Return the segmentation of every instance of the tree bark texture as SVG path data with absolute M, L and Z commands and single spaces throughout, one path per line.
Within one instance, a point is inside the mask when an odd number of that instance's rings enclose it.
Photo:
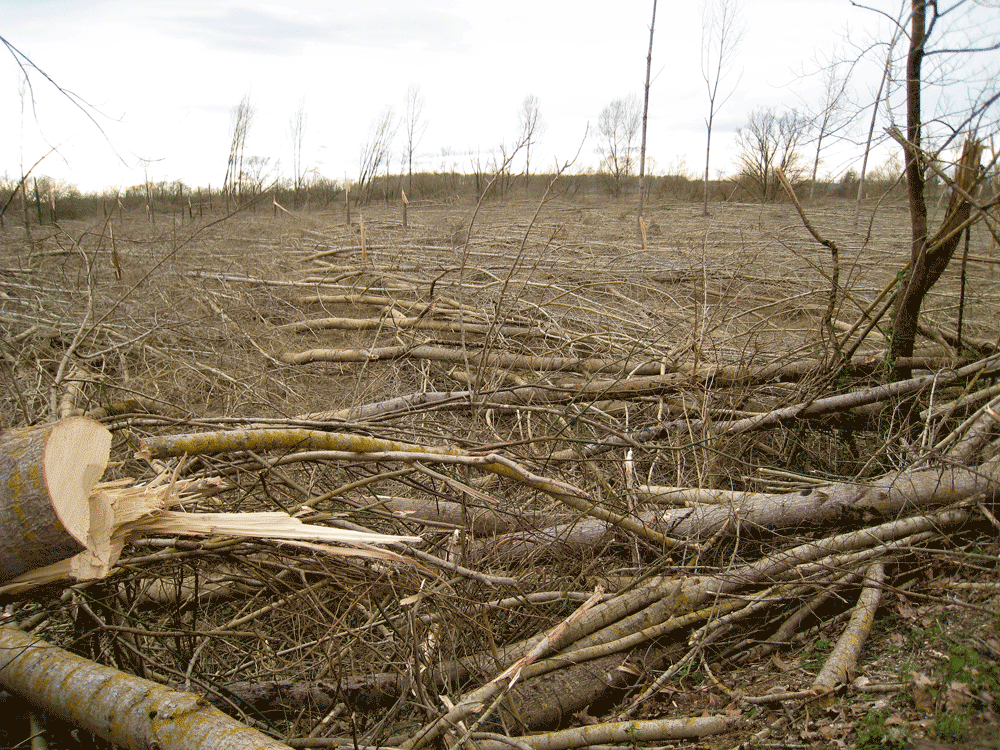
M 157 748 L 161 750 L 277 750 L 288 747 L 227 716 L 197 695 L 179 691 L 96 664 L 11 627 L 0 627 L 0 683 L 51 713 L 124 748 L 136 749 Z
M 923 171 L 913 178 L 920 181 L 922 217 L 913 217 L 914 236 L 910 268 L 903 281 L 901 291 L 896 301 L 890 360 L 913 356 L 919 313 L 924 297 L 941 276 L 959 245 L 963 228 L 970 218 L 972 206 L 968 200 L 978 181 L 982 144 L 973 138 L 965 142 L 956 171 L 946 217 L 940 228 L 930 240 L 926 238 L 926 207 L 923 203 Z M 911 376 L 910 367 L 896 367 L 897 377 L 902 380 Z M 914 199 L 911 195 L 911 212 Z M 918 239 L 916 232 L 923 233 Z

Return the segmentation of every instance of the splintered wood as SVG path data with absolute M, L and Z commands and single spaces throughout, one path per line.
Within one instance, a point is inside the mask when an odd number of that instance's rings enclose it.
M 146 534 L 213 535 L 285 540 L 289 544 L 327 543 L 314 548 L 329 554 L 405 561 L 400 555 L 384 550 L 371 549 L 371 545 L 421 541 L 420 537 L 389 535 L 311 525 L 284 513 L 182 513 L 165 510 L 218 485 L 219 479 L 181 480 L 163 473 L 150 483 L 134 486 L 131 479 L 98 484 L 108 464 L 112 434 L 101 424 L 85 417 L 72 417 L 52 424 L 0 432 L 0 594 L 15 594 L 43 584 L 65 579 L 88 580 L 109 576 L 127 541 Z
M 31 569 L 45 566 L 84 551 L 94 526 L 99 528 L 108 522 L 109 510 L 99 497 L 92 497 L 91 490 L 104 473 L 110 456 L 111 434 L 102 424 L 86 418 L 74 417 L 53 424 L 0 431 L 0 582 L 12 579 Z

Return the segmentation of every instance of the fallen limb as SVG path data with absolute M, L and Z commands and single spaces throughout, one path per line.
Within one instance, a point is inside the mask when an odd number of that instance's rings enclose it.
M 959 502 L 992 490 L 1000 477 L 1000 457 L 980 466 L 966 467 L 949 464 L 930 468 L 903 470 L 865 483 L 847 482 L 818 485 L 810 489 L 785 493 L 746 493 L 680 488 L 655 488 L 657 492 L 643 491 L 639 496 L 648 498 L 669 497 L 715 500 L 712 504 L 692 503 L 690 507 L 662 511 L 646 509 L 638 511 L 628 521 L 665 534 L 668 538 L 698 541 L 748 528 L 776 530 L 807 526 L 821 526 L 870 517 L 884 518 Z M 578 555 L 607 541 L 615 526 L 610 519 L 599 520 L 596 513 L 593 519 L 580 519 L 545 527 L 515 531 L 494 538 L 474 541 L 466 548 L 473 559 L 505 561 L 508 565 L 542 552 L 549 556 Z
M 510 405 L 557 404 L 590 399 L 623 399 L 659 395 L 676 389 L 688 379 L 679 373 L 668 373 L 663 375 L 639 376 L 620 379 L 593 380 L 577 383 L 560 383 L 548 385 L 526 386 L 488 391 L 460 390 L 416 393 L 369 404 L 360 404 L 341 410 L 303 415 L 301 419 L 328 421 L 346 419 L 361 421 L 398 413 L 430 408 L 441 409 L 466 409 L 488 402 L 491 406 Z
M 273 429 L 261 430 L 241 429 L 229 431 L 200 433 L 160 438 L 147 438 L 141 441 L 139 455 L 148 459 L 183 455 L 208 454 L 247 450 L 253 451 L 311 449 L 319 452 L 298 454 L 293 460 L 343 459 L 356 460 L 363 457 L 380 461 L 433 461 L 457 463 L 475 467 L 521 483 L 550 495 L 580 511 L 668 548 L 684 546 L 683 542 L 668 537 L 629 517 L 607 510 L 593 501 L 583 490 L 564 482 L 535 474 L 508 458 L 496 454 L 473 456 L 458 448 L 436 448 L 346 433 L 334 433 L 297 429 Z M 292 457 L 285 456 L 273 465 L 289 461 Z
M 864 484 L 845 482 L 817 486 L 800 492 L 774 494 L 752 493 L 744 500 L 665 511 L 652 516 L 642 515 L 642 519 L 670 536 L 687 539 L 708 539 L 728 525 L 734 529 L 740 526 L 772 529 L 787 528 L 808 524 L 835 523 L 849 517 L 857 518 L 870 514 L 886 517 L 900 513 L 958 502 L 996 487 L 1000 459 L 994 459 L 981 466 L 969 468 L 951 465 L 922 469 L 910 469 L 894 473 Z
M 357 434 L 300 429 L 235 429 L 231 430 L 144 438 L 140 443 L 139 456 L 148 460 L 189 455 L 205 455 L 241 451 L 286 451 L 297 450 L 340 451 L 363 453 L 383 451 L 395 451 L 429 453 L 448 455 L 460 455 L 465 452 L 449 448 L 438 448 L 387 440 Z
M 399 314 L 390 314 L 384 317 L 359 319 L 355 318 L 333 317 L 300 321 L 279 326 L 276 330 L 280 332 L 295 332 L 316 331 L 330 329 L 354 330 L 391 329 L 428 330 L 446 332 L 486 333 L 494 331 L 506 336 L 520 336 L 543 335 L 541 331 L 523 327 L 505 325 L 492 329 L 489 325 L 438 320 L 419 316 L 405 317 Z
M 343 349 L 315 349 L 298 352 L 281 352 L 277 357 L 280 361 L 290 364 L 306 364 L 312 362 L 365 362 L 395 359 L 404 357 L 462 364 L 469 363 L 477 367 L 493 367 L 539 371 L 574 371 L 584 373 L 593 373 L 610 371 L 623 372 L 633 369 L 626 362 L 601 359 L 586 359 L 570 357 L 520 355 L 498 350 L 474 350 L 428 345 L 398 345 L 361 350 Z
M 855 670 L 862 648 L 870 633 L 876 612 L 882 601 L 882 588 L 885 577 L 884 562 L 878 561 L 870 565 L 866 572 L 864 587 L 852 613 L 850 621 L 813 684 L 812 688 L 815 693 L 825 693 L 832 690 L 847 679 L 849 674 Z
M 702 717 L 604 723 L 551 732 L 516 737 L 512 739 L 535 750 L 567 750 L 571 748 L 596 746 L 612 743 L 627 745 L 638 742 L 661 742 L 669 740 L 698 738 L 722 733 L 738 727 L 744 720 L 742 714 L 733 714 Z M 487 739 L 477 739 L 476 744 L 483 750 L 510 750 L 510 746 L 503 742 Z
M 755 430 L 773 428 L 796 420 L 844 411 L 894 398 L 912 395 L 932 386 L 939 386 L 977 375 L 983 376 L 995 373 L 1000 367 L 1000 356 L 994 355 L 958 369 L 901 380 L 882 385 L 802 402 L 738 420 L 709 422 L 702 419 L 669 421 L 631 433 L 626 438 L 614 436 L 588 445 L 556 452 L 550 457 L 554 460 L 573 460 L 582 457 L 591 457 L 615 448 L 629 445 L 629 441 L 644 443 L 657 439 L 673 432 L 701 434 L 707 432 L 713 436 L 733 435 Z
M 122 747 L 168 750 L 258 750 L 288 748 L 282 744 L 236 721 L 208 704 L 201 696 L 172 689 L 95 663 L 26 634 L 16 628 L 0 626 L 0 682 L 5 688 L 22 696 L 50 713 Z
M 593 595 L 567 618 L 537 639 L 532 648 L 486 685 L 464 696 L 460 702 L 445 713 L 420 730 L 412 739 L 403 745 L 404 750 L 417 750 L 438 739 L 441 735 L 469 717 L 480 715 L 484 718 L 511 689 L 520 677 L 523 669 L 548 651 L 557 648 L 568 628 L 582 617 L 600 598 L 603 591 L 599 588 Z M 491 705 L 487 710 L 486 701 L 491 701 Z

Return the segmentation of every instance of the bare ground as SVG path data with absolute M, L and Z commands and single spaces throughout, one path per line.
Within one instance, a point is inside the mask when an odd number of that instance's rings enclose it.
M 128 217 L 34 229 L 33 243 L 11 226 L 1 234 L 2 425 L 35 424 L 74 410 L 100 417 L 116 432 L 113 475 L 148 481 L 158 468 L 132 456 L 140 438 L 249 424 L 308 426 L 428 446 L 454 445 L 478 456 L 500 452 L 538 473 L 582 488 L 600 504 L 627 517 L 641 510 L 636 484 L 770 492 L 812 487 L 817 481 L 862 480 L 908 466 L 955 425 L 928 419 L 917 446 L 901 443 L 895 414 L 859 431 L 794 423 L 752 438 L 670 434 L 642 440 L 642 431 L 672 418 L 733 419 L 879 380 L 877 371 L 840 384 L 817 377 L 722 385 L 696 376 L 701 367 L 747 372 L 823 359 L 831 349 L 822 325 L 830 294 L 831 253 L 813 240 L 788 205 L 720 204 L 709 218 L 688 202 L 654 205 L 647 212 L 647 248 L 636 240 L 634 217 L 624 205 L 556 200 L 484 205 L 411 205 L 405 230 L 397 207 L 356 208 L 349 227 L 342 212 L 244 213 L 216 222 Z M 460 563 L 479 577 L 427 566 L 379 566 L 266 543 L 157 539 L 137 540 L 109 581 L 19 598 L 8 613 L 52 641 L 135 674 L 204 692 L 223 707 L 285 740 L 332 738 L 369 745 L 398 743 L 443 710 L 438 694 L 454 700 L 504 668 L 479 661 L 469 677 L 447 676 L 447 665 L 541 633 L 568 615 L 599 583 L 611 594 L 631 589 L 650 576 L 708 576 L 832 529 L 803 529 L 721 536 L 696 550 L 668 550 L 621 530 L 590 540 L 537 546 L 516 560 L 471 521 L 482 510 L 502 532 L 530 527 L 529 513 L 572 526 L 585 518 L 548 495 L 468 468 L 338 457 L 271 466 L 264 455 L 194 457 L 182 470 L 188 476 L 223 475 L 232 489 L 191 506 L 238 510 L 314 508 L 316 521 L 422 535 L 428 552 Z M 744 697 L 809 689 L 860 591 L 854 583 L 836 589 L 787 644 L 767 656 L 751 651 L 816 590 L 774 604 L 700 650 L 634 714 L 641 719 L 739 713 L 739 730 L 670 746 L 873 747 L 932 741 L 966 747 L 1000 747 L 996 726 L 1000 650 L 996 528 L 986 521 L 950 531 L 949 542 L 900 551 L 888 561 L 886 593 L 857 668 L 835 700 L 747 703 Z M 840 247 L 836 318 L 849 326 L 896 275 L 908 256 L 907 214 L 901 206 L 867 206 L 855 229 L 852 206 L 832 202 L 807 209 L 816 228 Z M 926 304 L 927 354 L 954 354 L 933 330 L 956 331 L 961 300 L 965 341 L 997 343 L 1000 296 L 989 241 L 974 233 L 963 293 L 956 261 Z M 687 649 L 686 630 L 633 651 L 616 668 L 630 684 L 560 718 L 563 726 L 611 720 Z M 560 392 L 637 373 L 688 373 L 669 389 L 628 397 L 562 399 L 510 406 L 494 396 L 503 387 L 533 385 Z M 340 684 L 331 700 L 269 697 L 256 707 L 232 692 L 233 685 L 320 681 Z M 340 681 L 379 674 L 406 677 L 408 690 L 345 699 Z M 622 445 L 586 461 L 552 459 L 611 438 Z M 342 361 L 289 362 L 290 354 L 335 349 Z M 400 396 L 470 391 L 469 399 L 395 402 Z M 885 345 L 875 332 L 857 349 L 857 359 L 881 357 Z M 191 583 L 199 596 L 152 595 L 159 581 L 175 594 Z M 294 330 L 295 323 L 338 318 L 337 326 Z M 519 735 L 516 716 L 503 716 L 496 730 Z M 396 509 L 395 500 L 417 501 L 426 513 Z M 924 409 L 958 394 L 922 395 Z

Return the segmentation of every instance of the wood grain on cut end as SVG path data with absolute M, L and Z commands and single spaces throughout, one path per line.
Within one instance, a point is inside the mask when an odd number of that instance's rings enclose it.
M 84 549 L 91 529 L 91 490 L 106 468 L 110 454 L 111 436 L 109 431 L 98 422 L 82 417 L 72 417 L 55 423 L 33 427 L 0 431 L 0 581 L 8 580 L 24 572 L 74 555 Z

